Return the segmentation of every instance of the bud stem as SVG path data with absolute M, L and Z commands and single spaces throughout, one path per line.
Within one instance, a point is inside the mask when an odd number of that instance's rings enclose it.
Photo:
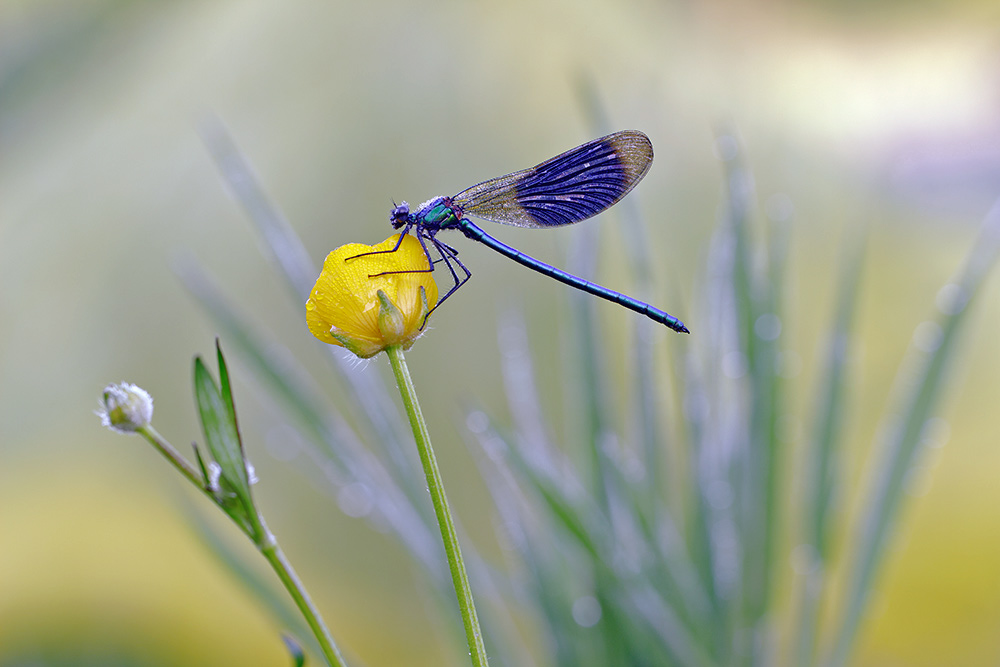
M 136 430 L 179 471 L 191 482 L 211 497 L 211 494 L 206 487 L 206 483 L 201 473 L 188 461 L 165 439 L 150 425 L 146 425 Z

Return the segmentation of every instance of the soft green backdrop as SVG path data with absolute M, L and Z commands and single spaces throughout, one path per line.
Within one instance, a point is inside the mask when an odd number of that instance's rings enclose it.
M 840 250 L 860 225 L 871 226 L 854 426 L 854 480 L 914 326 L 932 313 L 933 293 L 958 266 L 978 222 L 1000 190 L 999 8 L 992 2 L 623 2 L 615 0 L 513 0 L 505 2 L 6 2 L 0 13 L 0 666 L 38 658 L 65 665 L 287 665 L 277 628 L 202 547 L 187 524 L 179 498 L 196 499 L 142 441 L 110 435 L 91 413 L 102 385 L 125 378 L 155 395 L 157 427 L 178 445 L 198 437 L 190 389 L 190 357 L 212 352 L 214 330 L 170 268 L 193 259 L 204 265 L 253 321 L 306 361 L 321 354 L 257 247 L 254 234 L 220 180 L 197 133 L 204 118 L 221 118 L 253 163 L 265 187 L 307 243 L 316 263 L 337 244 L 383 240 L 392 198 L 418 202 L 545 159 L 593 136 L 580 85 L 592 84 L 615 128 L 642 128 L 653 140 L 657 161 L 635 194 L 662 251 L 660 304 L 698 330 L 692 294 L 722 195 L 711 133 L 720 121 L 738 127 L 756 177 L 762 208 L 793 202 L 792 334 L 805 376 L 812 375 Z M 1000 456 L 996 411 L 1000 390 L 996 277 L 977 306 L 948 412 L 949 444 L 929 457 L 862 642 L 859 665 L 996 665 L 1000 660 Z M 264 508 L 343 646 L 373 666 L 462 664 L 452 636 L 426 618 L 426 596 L 394 542 L 336 510 L 336 501 L 268 452 L 284 432 L 234 359 L 237 398 Z M 487 554 L 491 543 L 487 501 L 459 437 L 462 398 L 471 396 L 503 415 L 495 323 L 501 308 L 523 306 L 538 338 L 565 290 L 457 238 L 475 277 L 433 320 L 433 330 L 409 355 L 454 504 Z M 572 230 L 546 233 L 504 228 L 500 238 L 557 264 Z M 611 286 L 627 284 L 611 216 L 603 217 L 602 279 Z M 557 355 L 557 341 L 542 341 L 538 354 Z M 386 372 L 378 358 L 368 371 Z

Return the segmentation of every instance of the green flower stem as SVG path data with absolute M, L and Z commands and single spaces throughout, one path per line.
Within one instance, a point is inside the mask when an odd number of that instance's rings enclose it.
M 265 558 L 272 567 L 300 610 L 314 634 L 323 652 L 327 662 L 332 667 L 346 667 L 346 663 L 302 583 L 277 543 L 276 539 L 266 526 L 262 516 L 252 507 L 246 509 L 253 525 L 250 530 L 260 538 L 249 535 Z M 151 426 L 147 425 L 137 431 L 149 442 L 178 470 L 193 484 L 218 505 L 218 500 L 207 487 L 200 471 L 180 455 L 178 451 Z
M 264 531 L 264 537 L 258 547 L 278 576 L 303 615 L 320 645 L 328 664 L 332 667 L 346 667 L 346 663 L 309 595 L 272 534 L 263 524 L 263 518 L 258 519 Z
M 412 428 L 440 529 L 465 629 L 472 662 L 475 667 L 488 667 L 488 661 L 470 585 L 464 564 L 458 539 L 427 428 L 419 406 L 416 394 L 405 360 L 402 348 L 398 346 L 391 346 L 386 349 Z

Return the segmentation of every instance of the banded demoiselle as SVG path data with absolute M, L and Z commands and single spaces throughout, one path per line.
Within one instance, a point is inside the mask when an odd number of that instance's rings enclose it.
M 495 239 L 464 216 L 471 215 L 490 221 L 530 228 L 555 227 L 578 222 L 599 214 L 619 201 L 643 178 L 651 166 L 653 155 L 651 141 L 641 132 L 627 129 L 593 140 L 565 152 L 534 167 L 482 182 L 451 197 L 434 197 L 412 212 L 405 201 L 392 209 L 390 219 L 393 229 L 402 229 L 400 239 L 412 230 L 426 252 L 432 272 L 436 263 L 443 262 L 454 278 L 454 285 L 437 303 L 436 308 L 471 278 L 471 272 L 458 258 L 456 250 L 436 237 L 441 230 L 457 229 L 466 236 L 529 268 L 566 284 L 644 315 L 678 332 L 690 333 L 680 320 L 646 303 L 568 273 L 527 255 Z M 428 241 L 441 257 L 435 261 L 428 247 Z

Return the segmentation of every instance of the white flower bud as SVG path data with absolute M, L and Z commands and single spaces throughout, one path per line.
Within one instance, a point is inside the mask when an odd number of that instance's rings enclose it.
M 112 430 L 122 433 L 131 433 L 149 425 L 153 414 L 153 400 L 149 393 L 136 385 L 123 382 L 110 385 L 104 388 L 99 409 L 94 413 L 101 418 L 102 425 Z

